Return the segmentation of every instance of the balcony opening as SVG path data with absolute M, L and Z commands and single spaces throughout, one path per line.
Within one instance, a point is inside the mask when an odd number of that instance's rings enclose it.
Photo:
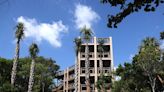
M 103 67 L 110 67 L 111 65 L 111 61 L 109 60 L 103 60 Z
M 94 52 L 94 45 L 90 45 L 88 46 L 89 48 L 89 52 Z M 82 45 L 81 47 L 81 51 L 79 52 L 85 53 L 85 45 Z
M 85 46 L 83 44 L 81 47 L 81 51 L 79 51 L 84 53 L 85 51 Z
M 70 76 L 72 74 L 74 74 L 74 70 L 70 71 L 69 72 Z
M 107 58 L 108 56 L 108 54 L 106 54 L 105 53 L 104 58 Z
M 94 45 L 90 45 L 89 48 L 89 52 L 94 52 Z
M 90 76 L 90 83 L 93 84 L 95 83 L 95 79 L 94 76 Z
M 86 73 L 85 72 L 84 68 L 83 70 L 82 68 L 82 74 Z
M 90 67 L 94 67 L 94 60 L 90 60 Z
M 110 52 L 110 46 L 108 45 L 103 45 L 103 52 Z M 99 52 L 98 47 L 99 49 L 99 45 L 97 45 L 97 52 Z
M 80 63 L 81 67 L 85 67 L 85 61 L 83 60 L 82 59 Z
M 81 84 L 85 84 L 85 77 L 80 77 L 80 82 Z
M 85 54 L 80 55 L 83 57 L 81 58 L 85 58 Z
M 82 86 L 82 90 L 86 90 L 86 86 Z

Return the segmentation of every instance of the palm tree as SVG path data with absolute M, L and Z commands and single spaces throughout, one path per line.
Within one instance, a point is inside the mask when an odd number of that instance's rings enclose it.
M 23 38 L 24 34 L 24 24 L 22 23 L 18 23 L 17 27 L 16 25 L 16 29 L 15 36 L 17 41 L 16 42 L 16 49 L 15 58 L 14 58 L 12 70 L 11 75 L 11 85 L 15 85 L 14 84 L 16 78 L 17 66 L 17 65 L 19 57 L 20 43 L 20 42 Z
M 74 40 L 75 46 L 76 56 L 75 69 L 75 83 L 74 81 L 75 85 L 74 88 L 75 86 L 75 92 L 78 92 L 78 60 L 79 62 L 78 57 L 78 52 L 80 51 L 82 42 L 81 38 L 75 38 Z
M 99 43 L 98 49 L 100 56 L 100 61 L 99 59 L 100 67 L 100 80 L 104 81 L 103 80 L 103 67 L 102 56 L 104 55 L 102 55 L 104 51 L 103 47 L 104 41 L 105 43 L 104 39 L 98 39 L 98 43 Z M 101 86 L 100 84 L 101 92 L 105 92 L 104 85 L 104 84 L 103 82 Z
M 85 92 L 91 92 L 90 87 L 90 82 L 89 78 L 90 74 L 89 69 L 89 52 L 88 43 L 89 43 L 91 39 L 93 34 L 91 30 L 91 29 L 85 27 L 87 26 L 85 26 L 81 29 L 81 33 L 80 31 L 82 38 L 82 40 L 83 38 L 86 43 L 85 50 L 85 67 L 86 79 L 85 77 L 86 81 L 87 91 Z
M 37 45 L 38 44 L 33 43 L 30 47 L 29 49 L 30 55 L 32 59 L 30 71 L 30 74 L 28 88 L 28 92 L 32 92 L 32 88 L 34 83 L 34 77 L 33 79 L 34 75 L 34 71 L 35 63 L 35 57 L 36 59 L 38 52 L 39 54 L 39 49 Z
M 98 43 L 99 43 L 98 49 L 100 56 L 100 62 L 99 60 L 100 64 L 100 73 L 102 76 L 103 72 L 103 68 L 102 55 L 104 51 L 103 47 L 104 41 L 105 43 L 104 39 L 98 39 Z

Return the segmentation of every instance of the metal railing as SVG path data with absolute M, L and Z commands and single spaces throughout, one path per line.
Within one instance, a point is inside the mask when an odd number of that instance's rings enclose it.
M 70 89 L 74 89 L 74 83 L 70 83 L 72 84 L 68 84 L 68 88 Z
M 102 68 L 103 73 L 111 73 L 111 68 L 109 67 L 103 67 L 103 70 Z M 100 73 L 100 68 L 96 69 L 98 70 L 98 73 Z
M 91 44 L 89 43 L 94 43 L 94 38 L 90 38 L 92 39 L 87 43 Z M 83 38 L 82 40 L 82 44 L 86 44 L 86 42 Z
M 89 54 L 89 58 L 94 58 L 94 52 L 90 52 Z M 81 52 L 80 56 L 81 58 L 85 58 L 85 53 L 83 53 Z
M 69 74 L 69 80 L 71 80 L 75 78 L 75 74 L 71 74 L 70 76 Z
M 89 68 L 90 74 L 95 73 L 95 71 L 94 67 L 91 67 Z M 85 67 L 82 67 L 80 70 L 80 74 L 85 74 Z
M 103 52 L 102 54 L 102 58 L 110 58 L 110 53 L 108 52 Z M 100 53 L 97 53 L 97 57 L 100 58 Z
M 109 43 L 110 42 L 110 38 L 98 38 L 96 39 L 98 44 L 99 39 L 100 40 L 104 40 L 104 43 Z
M 75 69 L 75 65 L 73 65 L 69 67 L 69 70 L 71 70 Z
M 81 84 L 81 90 L 80 88 L 81 92 L 86 92 L 86 90 L 82 90 L 82 88 L 86 88 L 86 84 Z M 91 86 L 91 92 L 95 92 L 95 85 L 93 84 L 91 84 L 90 88 Z
M 63 75 L 64 75 L 64 71 L 58 71 L 57 74 L 58 76 Z

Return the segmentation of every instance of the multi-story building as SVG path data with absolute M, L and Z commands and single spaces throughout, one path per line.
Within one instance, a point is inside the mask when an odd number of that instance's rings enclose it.
M 105 43 L 103 45 L 104 50 L 101 57 L 102 58 L 102 62 L 103 68 L 102 70 L 105 76 L 109 76 L 113 70 L 113 54 L 112 43 L 112 39 L 111 37 L 107 38 L 99 38 L 93 37 L 91 41 L 88 45 L 89 45 L 89 59 L 90 69 L 89 67 L 90 75 L 90 81 L 91 85 L 90 85 L 92 92 L 98 92 L 98 90 L 95 85 L 100 76 L 100 61 L 99 63 L 100 58 L 100 54 L 98 50 L 99 42 L 98 44 L 98 39 L 104 39 Z M 86 92 L 85 75 L 85 49 L 86 43 L 82 43 L 81 50 L 79 52 L 77 59 L 75 61 L 75 65 L 74 65 L 70 67 L 63 71 L 60 71 L 58 74 L 58 87 L 57 87 L 52 91 L 55 92 L 74 92 L 75 88 L 75 86 L 78 90 L 78 92 Z M 104 85 L 108 86 L 107 91 L 107 92 L 111 92 L 110 83 L 107 83 Z M 77 72 L 76 76 L 77 78 L 76 86 L 74 85 L 75 79 L 75 72 Z M 75 66 L 76 64 L 78 68 L 75 69 Z

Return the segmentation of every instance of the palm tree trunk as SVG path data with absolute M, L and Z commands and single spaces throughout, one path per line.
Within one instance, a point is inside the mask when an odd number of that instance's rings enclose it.
M 103 67 L 102 56 L 102 52 L 100 52 L 100 79 L 103 80 Z M 102 92 L 106 91 L 105 90 L 103 84 L 102 84 L 100 88 L 102 89 L 100 89 L 101 91 Z
M 20 43 L 19 45 L 20 40 L 17 40 L 16 47 L 15 57 L 13 63 L 12 71 L 11 76 L 11 85 L 15 85 L 14 84 L 16 78 L 17 66 L 17 65 L 19 57 L 19 53 Z
M 35 61 L 36 60 L 32 59 L 30 71 L 30 75 L 28 88 L 28 92 L 32 92 L 32 88 L 34 83 L 34 73 Z
M 85 67 L 86 75 L 86 83 L 87 91 L 85 92 L 91 92 L 90 85 L 90 81 L 89 77 L 90 73 L 89 68 L 90 67 L 89 64 L 90 66 L 89 61 L 89 52 L 88 43 L 86 43 L 85 54 L 85 65 L 86 69 Z
M 74 85 L 75 89 L 75 92 L 78 92 L 78 53 L 76 56 L 75 69 L 75 87 Z

